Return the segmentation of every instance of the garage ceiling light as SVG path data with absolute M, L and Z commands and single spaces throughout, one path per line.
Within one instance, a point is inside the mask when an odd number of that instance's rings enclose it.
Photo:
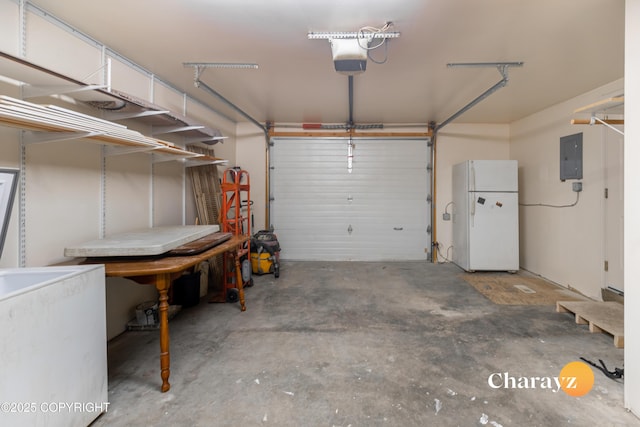
M 388 39 L 393 38 L 399 38 L 400 32 L 390 32 L 389 29 L 393 26 L 393 22 L 387 21 L 382 27 L 378 28 L 370 26 L 361 27 L 358 31 L 350 32 L 308 32 L 308 39 L 314 40 L 323 39 L 329 40 L 331 47 L 333 60 L 336 71 L 350 76 L 357 74 L 363 73 L 366 69 L 367 60 L 369 59 L 378 64 L 385 63 L 387 59 L 386 50 Z M 383 60 L 377 61 L 370 57 L 369 52 L 384 45 L 385 49 L 385 56 Z

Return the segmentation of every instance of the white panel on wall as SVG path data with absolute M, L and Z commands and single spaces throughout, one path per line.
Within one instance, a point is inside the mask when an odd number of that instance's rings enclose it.
M 183 180 L 183 164 L 179 162 L 170 161 L 153 164 L 153 226 L 178 225 L 183 224 Z
M 26 266 L 39 266 L 51 264 L 64 259 L 64 247 L 98 238 L 99 226 L 100 160 L 100 145 L 79 140 L 75 141 L 31 145 L 26 147 L 26 229 L 25 244 Z
M 105 235 L 110 235 L 142 228 L 147 228 L 151 226 L 151 174 L 151 155 L 144 153 L 107 157 L 106 162 L 106 218 Z
M 160 106 L 164 109 L 171 111 L 178 114 L 184 115 L 184 95 L 154 80 L 153 89 L 153 103 Z
M 19 7 L 17 3 L 4 1 L 5 2 L 0 2 L 0 26 L 3 30 L 0 39 L 0 50 L 15 56 L 19 56 L 19 36 L 20 32 L 19 19 Z
M 429 151 L 425 140 L 354 140 L 352 169 L 348 165 L 348 139 L 276 139 L 272 151 L 271 195 L 274 199 L 271 205 L 272 224 L 283 248 L 281 255 L 283 259 L 320 260 L 425 260 L 430 238 L 427 230 L 430 221 L 429 204 L 427 200 L 429 181 L 427 170 Z
M 110 57 L 111 59 L 111 87 L 116 90 L 129 94 L 147 101 L 151 101 L 151 80 L 148 75 L 124 63 L 117 58 Z
M 101 48 L 90 44 L 57 26 L 32 13 L 27 13 L 27 24 L 26 59 L 34 63 L 57 72 L 87 83 L 98 84 L 104 83 L 102 79 L 102 53 Z

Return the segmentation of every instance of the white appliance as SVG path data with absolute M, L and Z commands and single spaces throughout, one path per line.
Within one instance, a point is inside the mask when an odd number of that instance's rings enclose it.
M 453 166 L 452 184 L 453 188 L 453 262 L 466 271 L 507 271 L 514 272 L 519 269 L 518 185 L 518 166 L 516 160 L 469 160 Z
M 104 265 L 71 265 L 67 266 L 0 269 L 0 406 L 0 426 L 54 427 L 85 427 L 102 413 L 108 411 L 105 287 Z

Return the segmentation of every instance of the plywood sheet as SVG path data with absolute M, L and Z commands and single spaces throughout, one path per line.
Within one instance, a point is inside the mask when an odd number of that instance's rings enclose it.
M 583 296 L 547 281 L 541 278 L 529 276 L 520 273 L 516 274 L 504 273 L 485 273 L 478 272 L 461 275 L 461 277 L 483 295 L 496 304 L 505 305 L 555 305 L 558 300 L 586 300 Z

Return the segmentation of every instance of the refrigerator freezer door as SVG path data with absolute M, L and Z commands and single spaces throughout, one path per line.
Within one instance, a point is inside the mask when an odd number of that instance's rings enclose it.
M 470 206 L 474 206 L 469 217 L 469 270 L 517 271 L 519 267 L 519 239 L 518 216 L 518 193 L 483 192 L 468 192 Z
M 465 270 L 469 270 L 469 205 L 469 190 L 468 186 L 469 176 L 469 171 L 468 162 L 463 162 L 453 166 L 452 183 L 452 194 L 453 198 L 452 213 L 452 240 L 453 245 L 452 258 L 453 262 Z
M 488 191 L 511 192 L 518 191 L 518 166 L 516 160 L 472 160 L 468 162 L 469 164 L 469 191 Z

